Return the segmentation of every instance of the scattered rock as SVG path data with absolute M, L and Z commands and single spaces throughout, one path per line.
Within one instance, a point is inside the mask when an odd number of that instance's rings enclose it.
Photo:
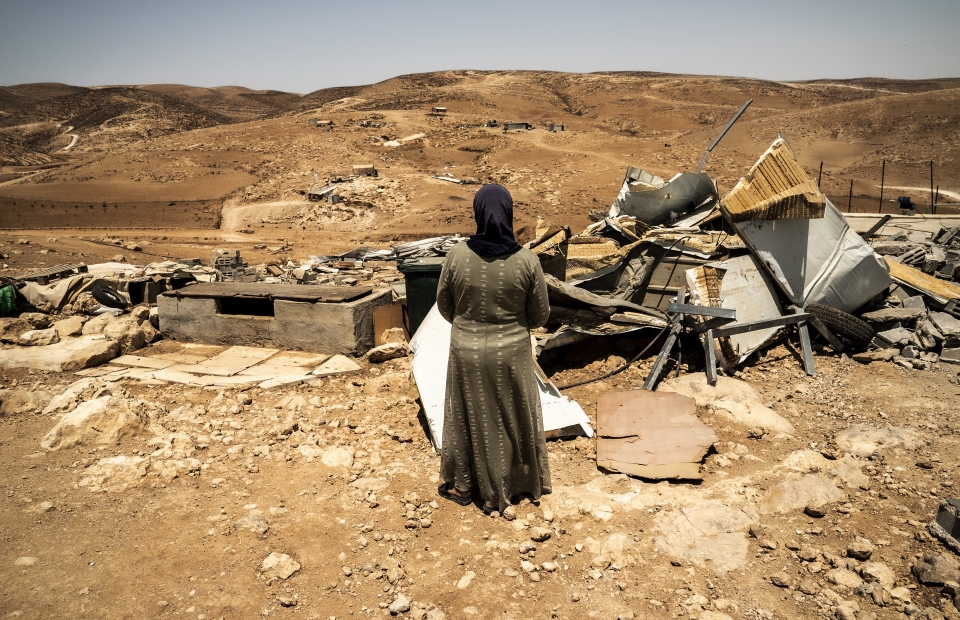
M 825 574 L 827 581 L 836 585 L 846 587 L 852 589 L 857 587 L 863 583 L 863 581 L 855 572 L 845 569 L 832 569 Z
M 889 567 L 882 563 L 876 562 L 866 562 L 860 568 L 860 574 L 866 583 L 876 583 L 886 590 L 892 590 L 896 580 L 894 572 Z
M 392 615 L 396 615 L 407 612 L 410 608 L 410 602 L 404 595 L 400 594 L 388 607 L 389 611 Z
M 815 595 L 819 593 L 821 589 L 820 585 L 815 581 L 811 579 L 802 580 L 798 586 L 798 590 L 803 593 L 811 596 Z
M 116 319 L 105 326 L 102 333 L 106 338 L 117 343 L 121 353 L 126 354 L 142 348 L 146 343 L 145 335 L 134 318 L 129 316 L 124 316 Z
M 808 504 L 803 507 L 803 511 L 808 517 L 812 517 L 815 519 L 822 519 L 827 513 L 827 505 L 822 502 L 814 502 L 816 503 Z
M 242 518 L 234 524 L 234 529 L 237 530 L 249 531 L 263 537 L 269 530 L 269 523 L 267 519 L 258 515 L 249 515 Z
M 399 327 L 393 327 L 384 331 L 381 336 L 381 342 L 385 344 L 392 343 L 406 343 L 407 339 L 403 328 Z
M 143 334 L 145 343 L 150 344 L 159 338 L 161 334 L 152 324 L 149 320 L 144 320 L 140 325 L 140 330 Z
M 470 584 L 476 575 L 474 571 L 467 571 L 460 579 L 457 584 L 458 589 L 466 589 Z
M 263 562 L 261 568 L 262 572 L 267 573 L 271 572 L 281 579 L 285 580 L 301 569 L 301 565 L 286 554 L 281 554 L 273 551 Z
M 785 573 L 781 572 L 770 576 L 770 582 L 774 585 L 781 588 L 790 588 L 792 585 L 792 581 L 790 577 Z
M 536 542 L 543 542 L 549 539 L 552 535 L 552 531 L 546 528 L 540 527 L 535 527 L 531 529 L 530 539 Z
M 960 582 L 960 567 L 952 557 L 943 554 L 927 552 L 923 558 L 913 565 L 912 572 L 919 583 L 926 585 L 942 585 L 947 582 Z
M 409 352 L 406 342 L 390 342 L 369 350 L 366 356 L 369 361 L 375 363 L 381 363 L 389 360 L 407 356 Z
M 281 606 L 286 607 L 293 607 L 297 606 L 298 602 L 296 598 L 283 596 L 279 596 L 277 599 Z
M 32 330 L 22 333 L 18 343 L 22 346 L 45 346 L 54 344 L 60 341 L 60 336 L 55 328 L 50 328 L 39 330 Z
M 24 556 L 17 558 L 14 562 L 14 566 L 32 566 L 36 565 L 39 561 L 39 559 L 35 557 Z
M 328 467 L 343 468 L 348 468 L 353 465 L 354 458 L 352 450 L 342 447 L 331 447 L 324 451 L 321 458 L 322 463 Z
M 516 508 L 511 505 L 504 509 L 502 515 L 504 519 L 508 521 L 512 521 L 516 519 L 517 515 Z
M 858 536 L 854 541 L 849 544 L 847 550 L 847 556 L 862 561 L 866 561 L 870 558 L 874 550 L 874 546 L 870 540 Z

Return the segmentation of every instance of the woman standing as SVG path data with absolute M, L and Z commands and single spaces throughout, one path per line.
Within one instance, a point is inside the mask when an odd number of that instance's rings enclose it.
M 500 185 L 486 185 L 477 192 L 473 203 L 478 232 L 467 241 L 454 247 L 444 262 L 437 294 L 438 311 L 453 324 L 447 375 L 439 495 L 465 506 L 471 502 L 471 496 L 479 493 L 485 513 L 505 510 L 515 495 L 528 494 L 535 500 L 552 491 L 539 396 L 531 347 L 530 329 L 544 325 L 549 317 L 549 305 L 545 280 L 537 256 L 517 244 L 513 230 L 513 201 L 508 191 Z

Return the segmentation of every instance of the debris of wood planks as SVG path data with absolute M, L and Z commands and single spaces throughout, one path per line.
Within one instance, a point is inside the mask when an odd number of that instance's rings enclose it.
M 696 417 L 696 400 L 679 394 L 634 390 L 601 394 L 598 400 L 598 419 L 597 465 L 606 469 L 650 479 L 704 479 L 699 467 L 709 448 L 718 440 L 715 432 Z

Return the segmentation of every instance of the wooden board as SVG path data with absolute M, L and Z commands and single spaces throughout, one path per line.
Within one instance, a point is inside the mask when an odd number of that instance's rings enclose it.
M 702 479 L 700 464 L 705 454 L 717 439 L 716 434 L 696 417 L 696 403 L 694 399 L 673 393 L 633 390 L 602 394 L 598 400 L 598 421 L 597 465 L 608 469 L 652 479 Z
M 355 300 L 367 295 L 374 289 L 370 287 L 359 287 L 258 283 L 212 282 L 210 283 L 201 283 L 163 293 L 163 295 L 184 298 L 220 298 L 224 297 L 247 298 L 271 298 L 277 300 L 285 300 L 309 302 L 343 303 Z

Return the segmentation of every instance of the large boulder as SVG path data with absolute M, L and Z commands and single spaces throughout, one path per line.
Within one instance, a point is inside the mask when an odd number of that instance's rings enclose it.
M 101 365 L 117 357 L 120 351 L 120 343 L 108 339 L 89 342 L 86 346 L 73 351 L 60 364 L 62 372 L 73 372 Z
M 107 395 L 80 404 L 72 411 L 66 414 L 41 440 L 41 447 L 50 451 L 55 451 L 81 444 L 110 444 L 116 442 L 122 436 L 135 434 L 146 426 L 146 420 L 129 408 L 123 400 Z
M 117 317 L 111 313 L 104 313 L 94 317 L 85 323 L 82 328 L 82 335 L 93 335 L 102 334 L 107 325 L 115 321 Z
M 105 326 L 102 333 L 108 339 L 117 342 L 123 355 L 139 349 L 145 345 L 145 336 L 139 325 L 134 317 L 126 316 L 116 319 Z

